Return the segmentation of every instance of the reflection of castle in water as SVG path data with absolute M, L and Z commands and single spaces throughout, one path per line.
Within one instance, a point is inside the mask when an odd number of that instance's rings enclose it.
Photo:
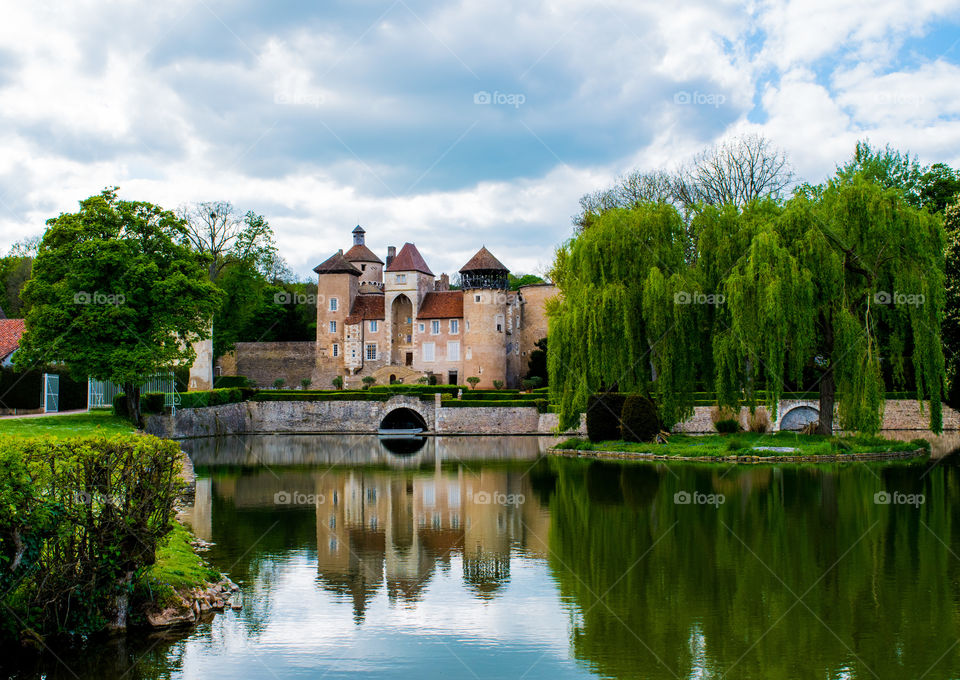
M 446 571 L 457 556 L 461 558 L 464 578 L 479 597 L 490 598 L 509 578 L 511 546 L 517 546 L 532 554 L 545 555 L 549 524 L 548 513 L 535 501 L 526 478 L 517 472 L 483 470 L 475 472 L 461 465 L 456 471 L 437 469 L 431 474 L 350 471 L 337 475 L 329 474 L 316 480 L 318 569 L 320 579 L 328 587 L 353 599 L 355 616 L 361 619 L 371 597 L 384 584 L 390 602 L 419 600 L 437 566 Z

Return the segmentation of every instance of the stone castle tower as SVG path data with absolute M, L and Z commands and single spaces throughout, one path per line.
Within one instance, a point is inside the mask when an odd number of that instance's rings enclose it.
M 507 267 L 483 246 L 460 270 L 461 289 L 452 291 L 446 273 L 437 279 L 413 243 L 405 243 L 399 251 L 389 246 L 384 263 L 365 245 L 365 232 L 359 225 L 352 231 L 353 245 L 347 252 L 339 251 L 315 268 L 318 278 L 316 365 L 312 381 L 317 387 L 329 385 L 334 376 L 342 376 L 348 386 L 358 386 L 364 376 L 372 376 L 380 385 L 395 381 L 411 383 L 424 375 L 440 384 L 464 384 L 471 375 L 480 379 L 479 387 L 493 387 L 495 381 L 514 388 L 526 372 L 527 357 L 537 340 L 547 335 L 544 301 L 557 293 L 553 284 L 537 284 L 510 291 Z

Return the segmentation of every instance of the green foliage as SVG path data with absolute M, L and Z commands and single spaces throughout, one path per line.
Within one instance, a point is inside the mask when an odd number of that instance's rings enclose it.
M 535 389 L 541 387 L 544 381 L 539 376 L 535 376 L 530 378 L 524 378 L 521 382 L 522 388 L 527 391 Z
M 661 430 L 658 414 L 656 406 L 649 398 L 644 395 L 631 394 L 625 400 L 621 411 L 620 426 L 621 437 L 624 441 L 641 442 L 651 441 Z
M 574 426 L 578 413 L 586 409 L 589 396 L 614 382 L 627 392 L 646 392 L 652 380 L 650 361 L 661 351 L 687 352 L 685 342 L 657 343 L 665 327 L 671 326 L 672 305 L 664 307 L 661 298 L 683 287 L 682 281 L 661 273 L 681 270 L 689 243 L 683 220 L 673 207 L 660 204 L 643 204 L 629 210 L 616 208 L 597 216 L 590 227 L 558 250 L 551 277 L 562 293 L 546 308 L 550 319 L 547 356 L 551 401 L 560 404 L 561 428 Z M 664 388 L 656 392 L 666 422 L 693 409 L 677 400 L 694 386 L 675 385 L 668 390 L 664 381 Z M 648 276 L 652 280 L 645 295 L 644 287 Z
M 620 438 L 620 418 L 627 395 L 613 392 L 601 392 L 589 397 L 586 409 L 586 421 L 587 433 L 590 440 L 595 442 L 599 441 L 616 440 Z
M 141 411 L 144 413 L 158 414 L 163 412 L 164 408 L 165 394 L 161 392 L 159 393 L 148 393 L 141 396 Z
M 10 418 L 0 420 L 0 437 L 33 437 L 49 435 L 60 437 L 69 437 L 81 435 L 93 435 L 126 434 L 132 431 L 131 423 L 127 419 L 114 416 L 109 409 L 98 409 L 83 413 L 23 418 Z
M 733 418 L 728 418 L 726 419 L 721 419 L 714 423 L 714 426 L 717 432 L 722 434 L 737 433 L 740 429 L 740 424 L 738 420 Z
M 955 204 L 960 196 L 960 171 L 953 169 L 942 163 L 937 163 L 929 167 L 920 179 L 920 196 L 922 205 L 933 213 L 942 213 L 948 205 Z
M 335 376 L 331 381 L 332 385 L 338 390 L 342 389 L 344 382 L 342 376 Z
M 376 379 L 372 376 L 364 376 L 361 380 L 364 385 L 368 388 L 372 386 L 376 383 Z
M 504 381 L 500 380 L 493 380 L 493 385 L 496 390 L 500 390 L 503 389 L 504 385 Z
M 79 212 L 48 219 L 48 226 L 33 264 L 33 276 L 23 290 L 23 300 L 30 305 L 24 334 L 14 360 L 21 368 L 41 363 L 64 363 L 74 377 L 107 380 L 122 385 L 134 396 L 139 385 L 158 372 L 195 359 L 191 342 L 208 337 L 210 322 L 222 297 L 207 278 L 206 260 L 179 243 L 185 232 L 184 223 L 171 213 L 149 203 L 119 200 L 114 189 L 106 189 L 99 195 L 81 201 Z
M 285 384 L 285 379 L 283 378 L 277 378 L 277 379 L 273 381 L 273 387 L 276 389 L 281 389 Z
M 531 274 L 520 274 L 518 277 L 511 273 L 508 273 L 508 281 L 510 290 L 517 291 L 521 286 L 544 283 L 544 281 L 541 277 Z
M 245 400 L 253 391 L 240 388 L 219 388 L 214 390 L 188 392 L 180 395 L 180 408 L 199 408 L 241 402 Z
M 129 592 L 134 572 L 154 562 L 158 542 L 169 530 L 181 484 L 179 478 L 181 453 L 178 444 L 142 434 L 110 437 L 0 439 L 0 505 L 6 509 L 0 516 L 0 602 L 17 616 L 2 617 L 0 637 L 15 640 L 26 627 L 42 635 L 61 633 L 87 634 L 101 629 L 118 616 L 117 605 Z
M 242 388 L 253 387 L 254 383 L 248 378 L 244 376 L 236 376 L 222 375 L 216 377 L 214 380 L 214 388 L 233 388 L 231 387 Z
M 305 390 L 309 388 L 313 380 L 309 378 L 305 378 L 300 381 L 301 388 Z
M 466 379 L 466 382 L 469 384 L 471 389 L 475 389 L 477 384 L 480 382 L 480 378 L 475 376 L 471 376 Z
M 547 363 L 548 339 L 545 337 L 538 340 L 535 344 L 535 349 L 530 352 L 528 362 L 528 369 L 525 377 L 529 379 L 536 378 L 540 378 L 542 385 L 548 385 L 548 368 Z

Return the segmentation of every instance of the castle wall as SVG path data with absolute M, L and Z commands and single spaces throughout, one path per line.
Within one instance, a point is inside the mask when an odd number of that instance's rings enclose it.
M 302 379 L 313 378 L 316 355 L 316 342 L 237 342 L 234 350 L 217 360 L 217 375 L 243 375 L 254 381 L 258 387 L 269 387 L 279 378 L 284 379 L 286 387 L 298 387 Z M 326 389 L 328 385 L 311 384 L 314 389 Z
M 494 381 L 501 381 L 508 387 L 516 386 L 510 384 L 514 378 L 508 381 L 506 356 L 508 307 L 508 292 L 503 290 L 481 289 L 469 289 L 464 291 L 464 342 L 463 375 L 461 382 L 472 376 L 479 377 L 478 388 L 494 388 Z
M 418 359 L 415 363 L 414 369 L 424 372 L 430 372 L 438 376 L 438 384 L 448 384 L 451 370 L 457 373 L 457 380 L 454 384 L 465 384 L 465 376 L 463 372 L 464 342 L 464 319 L 418 319 L 415 324 L 415 329 L 418 341 L 417 345 Z M 434 345 L 434 358 L 431 362 L 424 359 L 425 353 L 424 346 L 427 342 Z M 439 333 L 433 334 L 433 322 L 439 322 Z M 451 321 L 457 321 L 457 332 L 451 332 Z M 455 354 L 450 343 L 457 343 L 458 348 Z

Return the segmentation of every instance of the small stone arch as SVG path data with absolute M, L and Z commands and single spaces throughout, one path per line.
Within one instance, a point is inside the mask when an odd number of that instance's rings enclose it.
M 799 405 L 785 412 L 780 421 L 779 430 L 799 431 L 810 423 L 819 421 L 819 410 L 813 406 L 805 405 Z
M 423 415 L 410 408 L 402 406 L 391 410 L 384 415 L 379 425 L 380 429 L 391 430 L 419 429 L 423 430 L 427 430 L 427 424 Z

